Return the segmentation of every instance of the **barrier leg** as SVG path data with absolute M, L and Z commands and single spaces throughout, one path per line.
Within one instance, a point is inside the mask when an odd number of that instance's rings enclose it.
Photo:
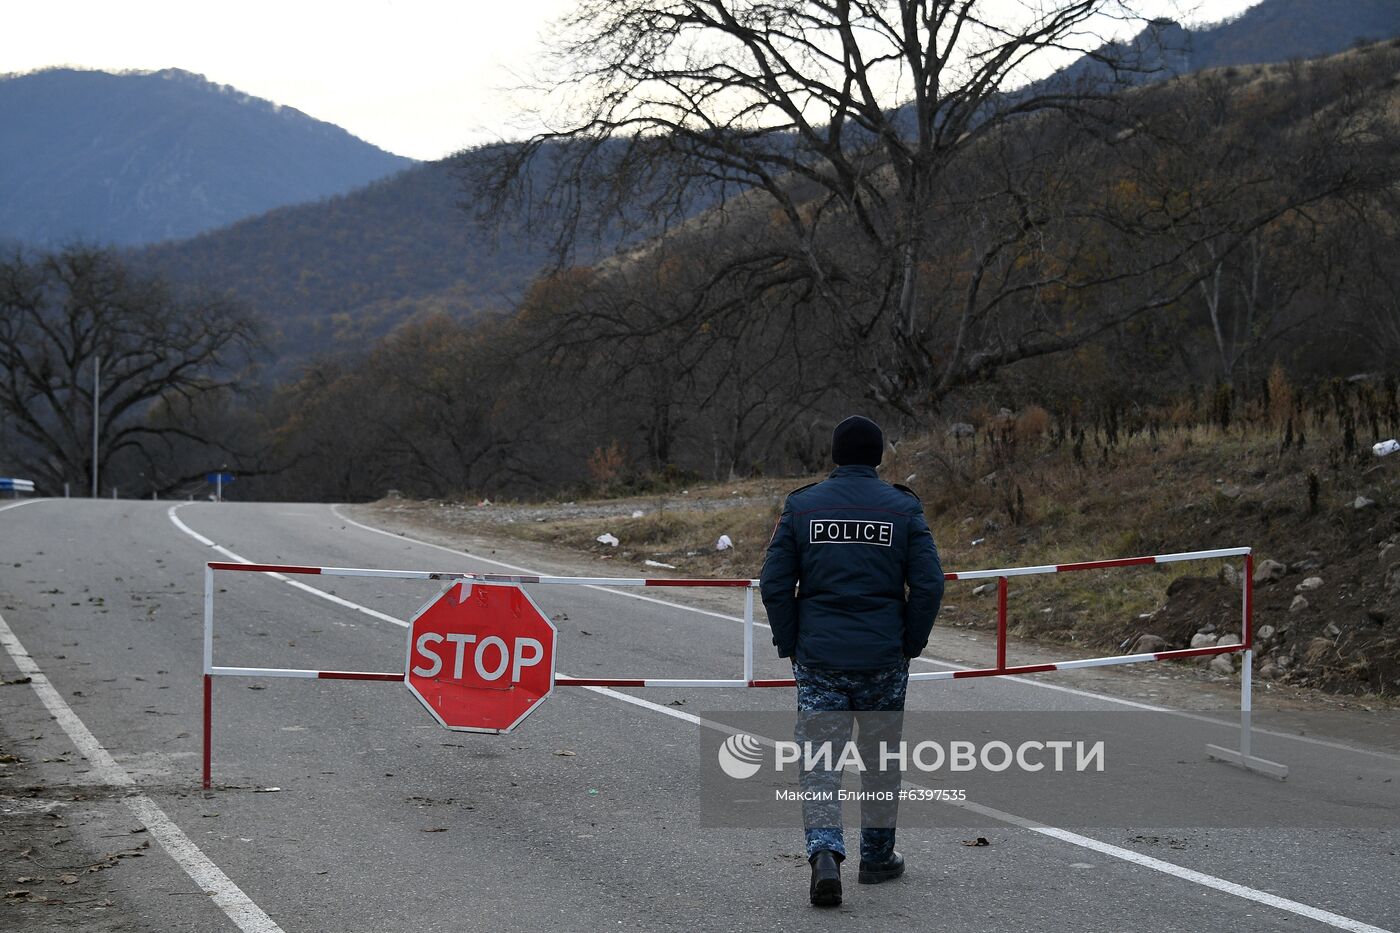
M 212 676 L 206 673 L 203 678 L 203 756 L 202 785 L 204 789 L 209 789 L 211 785 L 212 755 Z
M 212 750 L 212 677 L 211 673 L 213 665 L 214 577 L 214 570 L 206 565 L 204 573 L 203 638 L 203 759 L 202 786 L 206 789 L 211 788 Z
M 1251 747 L 1252 733 L 1252 586 L 1253 560 L 1252 555 L 1246 555 L 1242 603 L 1242 642 L 1246 646 L 1241 658 L 1240 746 L 1237 751 L 1211 744 L 1207 745 L 1208 758 L 1233 764 L 1281 780 L 1285 780 L 1289 772 L 1286 765 L 1253 756 Z
M 754 642 L 754 591 L 752 586 L 745 589 L 743 662 L 743 679 L 746 684 L 751 684 L 753 680 Z
M 1003 670 L 1007 667 L 1006 656 L 1007 622 L 1008 578 L 1003 576 L 998 578 L 998 608 L 997 631 L 997 657 L 996 666 L 998 670 Z

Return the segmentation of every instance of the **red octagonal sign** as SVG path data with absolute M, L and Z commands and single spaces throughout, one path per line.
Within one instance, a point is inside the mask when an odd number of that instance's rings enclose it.
M 451 730 L 499 733 L 510 732 L 553 691 L 556 629 L 518 585 L 459 581 L 422 608 L 414 617 L 409 628 L 405 684 L 441 725 Z

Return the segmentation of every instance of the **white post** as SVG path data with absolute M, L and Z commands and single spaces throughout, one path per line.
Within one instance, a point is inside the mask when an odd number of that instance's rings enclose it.
M 1246 554 L 1242 584 L 1241 631 L 1243 644 L 1251 645 L 1242 652 L 1240 676 L 1241 680 L 1240 737 L 1237 751 L 1210 744 L 1206 745 L 1208 757 L 1229 763 L 1282 780 L 1286 779 L 1289 770 L 1286 765 L 1252 756 L 1252 657 L 1253 621 L 1252 616 L 1253 554 Z
M 743 678 L 746 684 L 751 683 L 753 679 L 754 645 L 754 589 L 752 583 L 745 591 Z
M 94 357 L 94 373 L 92 419 L 92 498 L 96 499 L 98 495 L 98 450 L 100 391 L 100 355 Z
M 1252 694 L 1251 690 L 1252 682 L 1252 649 L 1247 649 L 1242 654 L 1241 679 L 1241 711 L 1240 754 L 1242 758 L 1247 761 L 1251 756 Z

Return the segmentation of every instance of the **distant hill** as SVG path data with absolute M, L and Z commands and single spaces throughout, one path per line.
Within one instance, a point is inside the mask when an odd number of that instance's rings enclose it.
M 1143 70 L 1136 83 L 1143 83 L 1212 68 L 1282 62 L 1298 58 L 1310 58 L 1338 53 L 1360 42 L 1381 40 L 1400 35 L 1400 0 L 1264 0 L 1234 17 L 1217 23 L 1188 28 L 1169 20 L 1157 20 L 1133 39 L 1110 47 L 1113 55 L 1135 63 Z M 1059 81 L 1109 77 L 1108 69 L 1093 56 L 1087 56 L 1037 85 Z M 1119 74 L 1120 82 L 1133 76 Z
M 1344 50 L 1360 41 L 1375 41 L 1400 35 L 1400 0 L 1266 0 L 1229 21 L 1190 32 L 1188 70 L 1236 65 L 1267 63 L 1332 54 Z
M 353 192 L 315 203 L 282 208 L 189 240 L 152 246 L 135 254 L 138 261 L 175 280 L 204 283 L 260 311 L 279 332 L 282 352 L 298 355 L 373 339 L 420 311 L 442 311 L 460 317 L 511 310 L 528 283 L 549 262 L 548 248 L 506 225 L 497 238 L 473 225 L 462 207 L 465 192 L 459 179 L 460 161 L 452 159 L 423 164 Z
M 412 165 L 413 161 L 378 149 L 335 126 L 179 70 L 116 74 L 57 69 L 0 77 L 0 236 L 49 247 L 78 237 L 91 242 L 131 245 L 187 237 L 284 205 L 311 201 L 351 190 Z

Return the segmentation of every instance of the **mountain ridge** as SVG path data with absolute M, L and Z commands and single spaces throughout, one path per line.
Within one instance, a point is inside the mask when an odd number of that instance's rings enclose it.
M 76 239 L 129 246 L 186 238 L 286 204 L 309 202 L 346 192 L 414 165 L 414 161 L 382 150 L 329 123 L 180 69 L 129 73 L 55 68 L 0 77 L 0 124 L 7 128 L 0 140 L 0 236 L 43 248 Z

